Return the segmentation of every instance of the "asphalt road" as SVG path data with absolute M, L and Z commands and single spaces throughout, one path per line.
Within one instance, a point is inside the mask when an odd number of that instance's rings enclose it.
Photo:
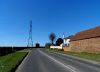
M 100 67 L 95 65 L 92 65 L 92 64 L 77 60 L 70 58 L 69 58 L 66 56 L 61 55 L 53 53 L 43 51 L 43 49 L 33 49 L 29 54 L 24 60 L 21 64 L 16 71 L 17 72 L 100 72 Z

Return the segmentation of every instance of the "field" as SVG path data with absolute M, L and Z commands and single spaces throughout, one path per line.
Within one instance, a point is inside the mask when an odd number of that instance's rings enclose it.
M 11 72 L 11 70 L 15 68 L 21 61 L 27 54 L 29 52 L 13 52 L 15 53 L 11 53 L 3 56 L 0 56 L 0 72 Z

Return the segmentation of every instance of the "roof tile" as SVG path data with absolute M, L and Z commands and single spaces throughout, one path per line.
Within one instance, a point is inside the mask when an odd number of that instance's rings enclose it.
M 98 27 L 93 28 L 83 31 L 77 33 L 71 40 L 72 41 L 84 39 L 96 37 L 99 37 L 100 35 L 100 26 L 96 26 Z

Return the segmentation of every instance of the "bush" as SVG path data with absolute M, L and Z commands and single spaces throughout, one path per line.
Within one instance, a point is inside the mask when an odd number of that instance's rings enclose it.
M 46 43 L 45 46 L 45 48 L 50 48 L 51 44 L 50 43 Z
M 62 38 L 58 38 L 56 42 L 56 45 L 59 46 L 61 46 L 59 45 L 63 43 L 63 39 Z

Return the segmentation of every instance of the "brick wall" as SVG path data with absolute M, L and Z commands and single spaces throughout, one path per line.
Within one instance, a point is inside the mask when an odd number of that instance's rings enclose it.
M 70 46 L 63 46 L 63 50 L 66 51 L 71 51 L 71 50 Z
M 71 51 L 80 52 L 85 52 L 96 53 L 100 53 L 100 37 L 96 38 L 86 39 L 83 40 L 73 41 L 70 42 Z

